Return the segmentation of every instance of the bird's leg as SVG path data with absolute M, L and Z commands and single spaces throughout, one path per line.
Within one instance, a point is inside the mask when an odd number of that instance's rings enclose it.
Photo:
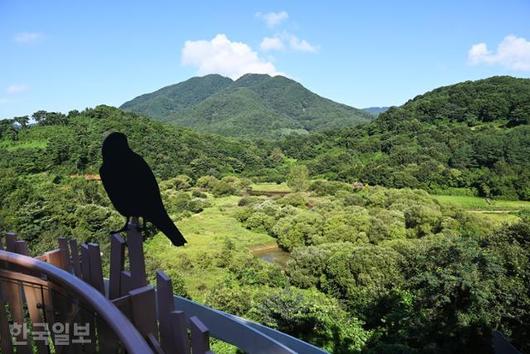
M 111 234 L 120 233 L 126 230 L 127 230 L 127 228 L 129 221 L 129 217 L 126 217 L 125 223 L 123 227 L 120 229 L 116 231 L 112 231 Z

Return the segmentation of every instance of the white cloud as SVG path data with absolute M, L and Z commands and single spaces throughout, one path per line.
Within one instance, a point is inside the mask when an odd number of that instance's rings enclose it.
M 278 37 L 264 37 L 260 45 L 261 50 L 265 51 L 274 50 L 283 50 L 284 48 L 284 44 L 282 40 Z
M 260 18 L 265 22 L 268 27 L 273 28 L 277 26 L 283 22 L 288 19 L 288 14 L 285 10 L 280 12 L 273 12 L 263 13 L 259 12 L 255 15 Z
M 319 49 L 317 47 L 312 45 L 308 42 L 306 40 L 302 40 L 293 35 L 290 35 L 289 40 L 289 44 L 291 49 L 299 51 L 310 52 L 315 52 Z
M 181 60 L 182 64 L 196 67 L 199 75 L 216 73 L 236 79 L 241 76 L 247 73 L 257 73 L 275 75 L 280 74 L 272 63 L 260 58 L 256 52 L 249 46 L 242 42 L 233 42 L 224 34 L 217 34 L 213 39 L 209 40 L 186 41 L 181 53 Z
M 265 51 L 278 50 L 282 50 L 288 47 L 292 50 L 296 51 L 311 52 L 318 52 L 318 47 L 311 44 L 307 41 L 299 38 L 292 34 L 285 32 L 284 33 L 278 34 L 272 37 L 264 37 L 260 45 L 261 50 Z
M 468 60 L 470 64 L 475 65 L 481 64 L 500 65 L 515 71 L 530 71 L 530 41 L 529 41 L 522 37 L 517 37 L 514 35 L 507 35 L 499 44 L 496 52 L 490 51 L 485 43 L 474 44 L 468 52 Z
M 13 39 L 14 41 L 21 44 L 26 44 L 35 42 L 43 38 L 43 34 L 38 32 L 21 32 L 14 35 Z
M 23 84 L 12 84 L 6 88 L 6 93 L 12 95 L 13 95 L 25 92 L 29 90 L 31 88 L 27 85 Z

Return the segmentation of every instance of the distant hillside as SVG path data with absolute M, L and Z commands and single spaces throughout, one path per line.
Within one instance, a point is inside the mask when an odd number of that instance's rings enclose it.
M 496 122 L 510 126 L 530 123 L 530 79 L 517 78 L 506 76 L 497 76 L 486 79 L 474 81 L 468 81 L 448 86 L 441 87 L 414 98 L 398 108 L 392 108 L 379 116 L 378 122 L 387 128 L 391 127 L 401 129 L 404 120 L 409 121 L 414 120 L 432 123 L 442 121 L 464 122 L 471 126 L 483 123 Z
M 247 74 L 235 81 L 216 74 L 193 78 L 175 85 L 169 86 L 149 94 L 143 95 L 123 104 L 122 109 L 144 114 L 159 120 L 168 121 L 200 131 L 216 133 L 232 136 L 275 137 L 295 132 L 307 132 L 345 127 L 369 121 L 374 118 L 368 113 L 324 98 L 308 90 L 295 81 L 281 76 L 272 76 L 260 74 Z
M 369 124 L 321 134 L 317 133 L 285 139 L 279 146 L 286 155 L 307 166 L 311 175 L 350 182 L 359 181 L 373 185 L 382 185 L 400 188 L 406 187 L 420 188 L 439 193 L 462 193 L 464 189 L 483 197 L 530 200 L 530 79 L 520 79 L 509 77 L 493 77 L 483 80 L 466 82 L 439 88 L 411 100 L 402 106 L 391 108 Z
M 370 107 L 362 109 L 362 110 L 371 114 L 376 117 L 380 114 L 383 113 L 389 109 L 391 107 L 382 106 L 384 107 Z
M 154 121 L 146 117 L 112 107 L 102 105 L 81 112 L 73 111 L 67 115 L 43 111 L 42 119 L 36 124 L 24 127 L 16 126 L 13 120 L 0 120 L 0 171 L 12 169 L 17 174 L 46 172 L 64 174 L 97 174 L 101 161 L 101 143 L 105 134 L 111 131 L 119 131 L 125 133 L 128 137 L 132 148 L 143 156 L 153 168 L 157 177 L 166 178 L 182 174 L 196 178 L 205 175 L 213 175 L 217 176 L 245 172 L 258 174 L 258 170 L 272 166 L 266 159 L 270 151 L 266 149 L 259 149 L 247 141 L 240 140 L 209 134 L 195 132 L 188 129 Z

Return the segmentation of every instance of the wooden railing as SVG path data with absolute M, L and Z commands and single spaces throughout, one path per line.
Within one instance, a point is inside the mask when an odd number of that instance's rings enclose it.
M 208 328 L 195 316 L 188 317 L 181 311 L 175 310 L 171 280 L 161 270 L 156 273 L 156 288 L 147 283 L 143 250 L 143 239 L 135 224 L 129 224 L 126 243 L 118 233 L 111 236 L 110 275 L 107 287 L 103 276 L 101 254 L 98 244 L 82 244 L 79 248 L 75 240 L 59 239 L 59 248 L 36 258 L 27 257 L 28 249 L 25 241 L 17 239 L 15 234 L 7 233 L 5 250 L 0 241 L 0 352 L 7 354 L 13 353 L 16 346 L 16 353 L 32 353 L 35 347 L 38 353 L 48 353 L 53 346 L 57 353 L 120 353 L 126 351 L 130 353 L 186 353 L 201 354 L 210 353 Z M 65 336 L 64 330 L 78 324 L 84 324 L 89 330 L 84 340 L 71 340 Z M 47 324 L 46 340 L 29 339 L 25 329 L 34 330 Z M 53 326 L 62 328 L 62 342 L 58 344 L 59 333 L 50 330 Z M 124 269 L 126 250 L 129 258 L 129 269 Z

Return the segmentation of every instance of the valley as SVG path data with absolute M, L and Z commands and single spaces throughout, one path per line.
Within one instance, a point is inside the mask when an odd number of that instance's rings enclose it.
M 103 253 L 109 252 L 108 232 L 124 222 L 112 206 L 98 178 L 102 137 L 114 130 L 126 133 L 132 148 L 153 167 L 167 211 L 189 241 L 185 247 L 176 248 L 150 224 L 145 231 L 145 246 L 148 275 L 161 268 L 173 279 L 174 292 L 210 306 L 275 328 L 335 353 L 418 353 L 428 347 L 432 353 L 488 348 L 491 329 L 498 329 L 524 350 L 530 349 L 526 334 L 530 303 L 527 292 L 530 273 L 530 128 L 530 79 L 497 77 L 438 88 L 379 114 L 377 118 L 317 96 L 290 79 L 249 74 L 235 81 L 216 75 L 192 79 L 131 100 L 121 109 L 104 105 L 66 113 L 38 111 L 31 116 L 0 120 L 0 231 L 15 231 L 28 242 L 31 254 L 40 254 L 54 246 L 59 236 L 69 235 L 81 242 L 99 242 Z M 235 348 L 213 342 L 215 353 L 235 353 Z

